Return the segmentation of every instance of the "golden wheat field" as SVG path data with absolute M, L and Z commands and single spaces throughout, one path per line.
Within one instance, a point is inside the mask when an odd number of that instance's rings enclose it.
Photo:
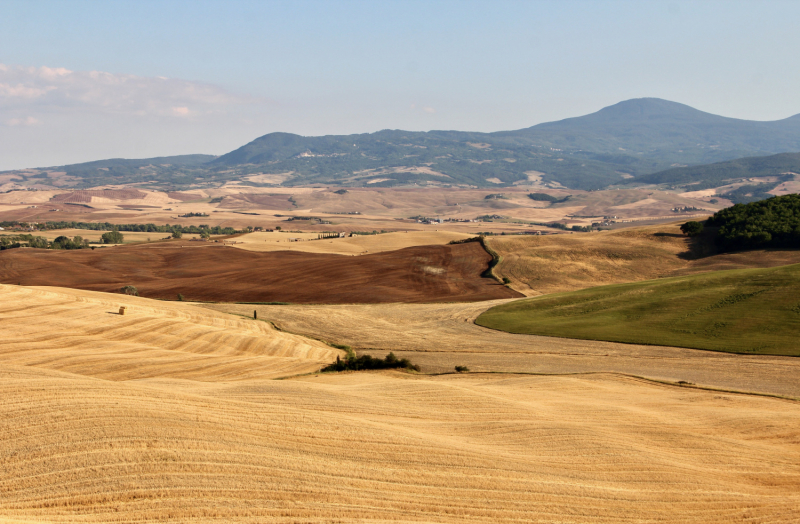
M 372 235 L 361 235 L 343 238 L 318 239 L 319 234 L 315 233 L 255 232 L 236 237 L 234 247 L 254 251 L 303 251 L 301 252 L 353 255 L 391 251 L 417 246 L 430 245 L 443 245 L 455 240 L 459 240 L 474 236 L 465 233 L 441 230 L 443 231 L 418 231 L 400 232 Z
M 252 314 L 252 309 L 257 308 L 259 318 L 268 320 L 287 332 L 317 337 L 330 342 L 349 345 L 359 352 L 382 356 L 391 351 L 422 366 L 423 372 L 435 373 L 452 372 L 456 365 L 465 365 L 473 371 L 488 372 L 518 372 L 552 374 L 610 372 L 673 382 L 685 381 L 701 386 L 787 396 L 800 399 L 800 360 L 794 357 L 739 355 L 670 347 L 652 346 L 515 334 L 491 330 L 474 324 L 474 319 L 485 310 L 508 300 L 495 300 L 477 303 L 341 305 L 268 305 L 204 304 L 207 308 L 237 314 Z
M 342 353 L 315 340 L 272 329 L 268 323 L 182 303 L 64 289 L 0 286 L 0 396 L 0 522 L 297 522 L 301 523 L 398 522 L 793 522 L 800 509 L 800 403 L 790 400 L 685 388 L 617 374 L 538 376 L 519 374 L 411 374 L 396 372 L 305 374 Z M 343 318 L 309 307 L 306 316 L 321 323 L 320 333 Z M 409 324 L 409 340 L 416 332 L 407 315 L 396 322 Z M 362 314 L 365 331 L 373 329 Z

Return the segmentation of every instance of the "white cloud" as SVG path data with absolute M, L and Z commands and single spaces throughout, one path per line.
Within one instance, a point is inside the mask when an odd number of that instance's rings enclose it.
M 29 116 L 24 118 L 14 118 L 6 121 L 7 125 L 12 126 L 29 126 L 34 125 L 39 123 L 39 120 L 33 117 Z
M 26 114 L 53 111 L 86 111 L 115 115 L 174 117 L 182 118 L 224 111 L 229 107 L 264 102 L 257 98 L 233 94 L 216 85 L 159 77 L 145 77 L 96 71 L 73 71 L 60 67 L 25 67 L 0 64 L 0 109 L 11 112 Z
M 426 106 L 422 108 L 424 112 L 428 113 L 432 113 L 431 114 L 436 112 L 434 108 Z

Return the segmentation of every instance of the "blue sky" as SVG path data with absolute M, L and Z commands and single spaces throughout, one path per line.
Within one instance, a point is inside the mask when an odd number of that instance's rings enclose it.
M 800 30 L 800 2 L 707 2 L 645 1 L 457 2 L 373 1 L 369 2 L 133 1 L 0 1 L 0 169 L 50 165 L 112 157 L 139 157 L 192 153 L 222 154 L 268 132 L 285 131 L 308 135 L 368 132 L 389 128 L 418 130 L 447 129 L 486 131 L 514 129 L 591 112 L 624 99 L 651 96 L 681 102 L 712 113 L 745 119 L 774 120 L 800 113 Z

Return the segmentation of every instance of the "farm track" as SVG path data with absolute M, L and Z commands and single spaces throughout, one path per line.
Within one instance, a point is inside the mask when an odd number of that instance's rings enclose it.
M 490 257 L 477 243 L 416 247 L 355 257 L 338 255 L 289 252 L 257 253 L 219 245 L 196 242 L 168 242 L 88 250 L 64 251 L 25 249 L 6 250 L 0 254 L 0 283 L 39 286 L 58 286 L 114 293 L 127 284 L 136 286 L 142 296 L 174 300 L 181 293 L 187 300 L 210 301 L 321 303 L 355 303 L 477 301 L 522 296 L 516 292 L 480 275 L 488 265 Z

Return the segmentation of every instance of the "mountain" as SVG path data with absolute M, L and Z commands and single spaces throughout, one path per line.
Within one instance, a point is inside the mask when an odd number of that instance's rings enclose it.
M 543 180 L 579 189 L 598 189 L 634 176 L 661 171 L 676 164 L 697 165 L 743 157 L 800 150 L 800 115 L 773 122 L 748 121 L 709 114 L 682 104 L 654 98 L 643 98 L 621 102 L 589 115 L 541 124 L 521 130 L 490 133 L 447 131 L 414 132 L 386 130 L 371 134 L 307 137 L 285 133 L 267 134 L 213 161 L 211 165 L 232 167 L 247 164 L 260 167 L 252 172 L 295 173 L 289 185 L 313 183 L 359 185 L 371 182 L 376 185 L 392 185 L 435 180 L 441 183 L 500 186 L 527 179 L 526 171 L 543 174 Z
M 433 184 L 459 186 L 503 187 L 535 178 L 550 186 L 592 190 L 681 166 L 693 166 L 800 150 L 800 115 L 772 122 L 747 121 L 710 114 L 682 104 L 654 98 L 642 98 L 621 102 L 584 116 L 546 123 L 520 130 L 488 133 L 451 131 L 414 132 L 388 129 L 374 133 L 308 137 L 287 133 L 270 133 L 220 157 L 194 155 L 137 160 L 115 159 L 47 169 L 65 172 L 83 185 L 137 183 L 166 189 L 201 184 L 211 185 L 261 174 L 282 174 L 283 185 L 293 186 L 310 184 L 378 187 Z M 24 180 L 49 177 L 45 172 L 34 175 L 21 171 L 15 173 Z M 270 178 L 256 177 L 248 181 L 265 180 Z

